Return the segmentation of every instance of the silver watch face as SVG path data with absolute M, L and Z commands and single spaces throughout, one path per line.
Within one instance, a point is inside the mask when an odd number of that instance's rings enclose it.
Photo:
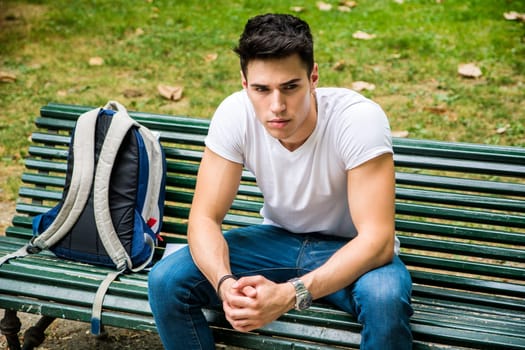
M 296 298 L 295 309 L 300 311 L 306 309 L 310 307 L 312 303 L 312 298 L 311 294 L 307 289 L 301 280 L 297 278 L 293 278 L 295 279 L 290 280 L 296 290 Z
M 312 298 L 310 293 L 306 290 L 304 291 L 306 292 L 299 297 L 298 295 L 297 303 L 296 305 L 297 309 L 302 310 L 308 309 L 311 306 L 312 302 Z

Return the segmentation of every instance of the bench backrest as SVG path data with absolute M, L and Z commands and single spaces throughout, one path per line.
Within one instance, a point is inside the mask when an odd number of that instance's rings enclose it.
M 462 291 L 478 291 L 480 303 L 508 308 L 510 312 L 517 309 L 525 310 L 525 148 L 479 145 L 394 138 L 396 173 L 396 230 L 402 245 L 402 257 L 413 275 L 415 296 L 429 299 L 445 290 L 451 299 L 461 302 L 463 296 Z M 63 186 L 70 132 L 78 116 L 90 108 L 77 106 L 51 104 L 41 109 L 41 116 L 35 120 L 38 129 L 33 134 L 20 194 L 14 225 L 7 230 L 7 235 L 30 238 L 31 234 L 31 216 L 46 211 L 60 199 Z M 185 242 L 186 225 L 197 171 L 203 148 L 203 141 L 208 129 L 209 120 L 205 119 L 130 112 L 131 116 L 151 129 L 159 131 L 168 162 L 167 186 L 163 228 L 164 242 Z M 224 222 L 224 228 L 259 223 L 262 196 L 251 173 L 244 172 L 237 197 Z M 507 296 L 504 300 L 491 298 L 492 294 Z

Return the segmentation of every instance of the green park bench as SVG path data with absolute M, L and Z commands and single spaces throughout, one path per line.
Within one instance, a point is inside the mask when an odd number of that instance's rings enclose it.
M 413 305 L 415 312 L 411 320 L 415 349 L 525 349 L 525 148 L 394 138 L 396 173 L 396 231 L 402 245 L 401 257 L 410 270 L 413 280 Z M 43 338 L 42 330 L 55 318 L 90 322 L 92 301 L 98 286 L 108 272 L 106 268 L 58 259 L 48 252 L 12 260 L 0 267 L 0 309 L 6 310 L 0 329 L 15 344 L 21 327 L 15 313 L 22 312 L 43 315 L 26 339 Z M 61 198 L 71 131 L 78 116 L 91 108 L 71 105 L 49 104 L 41 108 L 29 149 L 12 224 L 0 238 L 0 257 L 17 250 L 32 237 L 31 221 L 33 216 L 46 211 Z M 253 349 L 318 349 L 359 348 L 361 326 L 350 315 L 318 302 L 305 312 L 290 311 L 274 322 L 252 333 L 240 333 L 232 330 L 219 310 L 204 310 L 213 327 L 217 343 Z M 155 258 L 162 257 L 164 243 L 185 243 L 187 219 L 209 119 L 131 112 L 131 116 L 152 130 L 160 131 L 168 166 L 162 241 Z M 124 274 L 111 285 L 103 303 L 102 324 L 142 331 L 156 331 L 147 298 L 147 272 Z M 262 198 L 251 173 L 245 172 L 235 201 L 224 222 L 225 228 L 259 223 Z

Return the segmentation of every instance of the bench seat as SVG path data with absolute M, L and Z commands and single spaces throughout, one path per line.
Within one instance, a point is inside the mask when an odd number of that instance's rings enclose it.
M 401 257 L 411 272 L 414 284 L 413 299 L 414 315 L 411 320 L 415 349 L 525 349 L 525 148 L 394 138 L 396 173 L 396 231 L 402 246 Z M 50 319 L 59 318 L 90 322 L 92 301 L 98 286 L 109 270 L 102 267 L 58 259 L 47 251 L 12 261 L 0 266 L 0 307 L 11 315 L 15 311 L 44 315 Z M 50 104 L 43 107 L 35 121 L 36 126 L 26 161 L 14 217 L 4 236 L 0 236 L 0 256 L 13 252 L 26 243 L 32 234 L 30 218 L 49 209 L 61 198 L 71 131 L 78 115 L 92 108 L 83 106 Z M 246 334 L 232 331 L 220 310 L 205 310 L 206 316 L 213 326 L 217 342 L 253 349 L 326 349 L 359 347 L 361 326 L 349 315 L 328 305 L 317 303 L 305 312 L 290 311 L 274 322 L 254 332 Z M 163 240 L 156 253 L 156 260 L 161 258 L 165 243 L 185 243 L 186 225 L 204 140 L 209 124 L 208 119 L 132 112 L 131 116 L 149 128 L 159 132 L 168 163 Z M 156 330 L 147 299 L 147 272 L 123 275 L 110 286 L 103 305 L 102 321 L 105 325 L 152 332 Z M 224 222 L 224 229 L 259 223 L 262 196 L 252 175 L 245 171 L 238 195 Z

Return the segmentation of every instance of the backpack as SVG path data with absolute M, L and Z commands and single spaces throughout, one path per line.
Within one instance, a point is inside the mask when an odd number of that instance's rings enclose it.
M 129 271 L 137 272 L 149 266 L 152 260 L 162 224 L 166 162 L 159 140 L 152 132 L 132 119 L 122 105 L 111 100 L 104 108 L 99 108 L 86 112 L 78 118 L 70 144 L 65 185 L 61 201 L 50 210 L 33 218 L 33 237 L 27 245 L 18 251 L 2 259 L 1 264 L 11 258 L 39 252 L 44 249 L 50 249 L 57 257 L 98 265 L 113 267 L 115 271 L 110 272 L 98 288 L 93 304 L 91 323 L 92 333 L 98 335 L 101 331 L 101 313 L 103 300 L 109 286 L 120 274 Z

